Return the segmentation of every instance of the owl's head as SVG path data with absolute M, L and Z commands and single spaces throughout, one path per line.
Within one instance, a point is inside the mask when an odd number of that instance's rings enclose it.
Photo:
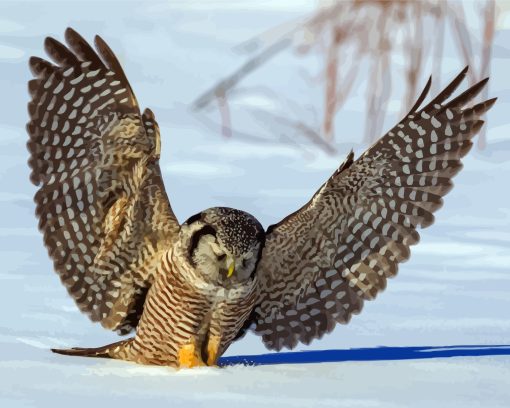
M 265 241 L 265 232 L 262 226 L 254 217 L 247 213 L 239 210 L 222 207 L 214 207 L 206 210 L 189 218 L 181 227 L 180 239 L 186 251 L 190 263 L 206 280 L 226 285 L 244 282 L 253 276 Z

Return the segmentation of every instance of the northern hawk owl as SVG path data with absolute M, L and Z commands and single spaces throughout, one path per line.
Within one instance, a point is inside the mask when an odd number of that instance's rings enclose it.
M 142 363 L 186 367 L 215 364 L 227 347 L 249 330 L 256 332 L 268 349 L 294 348 L 299 342 L 307 344 L 333 330 L 337 323 L 347 323 L 353 314 L 360 313 L 364 301 L 374 299 L 398 269 L 398 264 L 410 258 L 410 246 L 419 242 L 417 228 L 430 226 L 443 197 L 452 187 L 451 178 L 462 169 L 461 158 L 471 149 L 473 137 L 484 123 L 479 118 L 493 105 L 495 98 L 473 106 L 473 100 L 487 82 L 487 78 L 454 98 L 450 98 L 466 75 L 467 67 L 425 107 L 420 108 L 429 90 L 430 80 L 408 115 L 354 161 L 353 151 L 307 203 L 265 231 L 253 215 L 230 208 L 211 208 L 193 216 L 180 226 L 172 210 L 164 188 L 160 166 L 160 130 L 153 114 L 148 108 L 141 113 L 136 97 L 114 53 L 100 37 L 95 36 L 95 50 L 77 33 L 69 27 L 65 33 L 66 46 L 51 37 L 45 39 L 45 50 L 53 62 L 31 56 L 29 64 L 35 78 L 28 82 L 30 95 L 28 128 L 31 181 L 40 187 L 35 195 L 36 211 L 46 247 L 62 282 L 81 310 L 105 327 L 123 334 L 135 331 L 134 337 L 104 347 L 53 350 L 63 354 L 114 358 Z

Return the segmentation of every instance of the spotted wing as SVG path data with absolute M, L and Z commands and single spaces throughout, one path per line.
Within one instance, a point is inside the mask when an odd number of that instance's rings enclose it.
M 96 51 L 75 31 L 67 29 L 65 35 L 67 46 L 51 38 L 45 39 L 45 48 L 54 63 L 35 57 L 31 58 L 29 64 L 35 78 L 29 82 L 29 91 L 32 98 L 28 106 L 30 120 L 28 124 L 31 179 L 39 188 L 35 196 L 36 210 L 45 244 L 63 283 L 81 310 L 87 313 L 93 321 L 100 321 L 103 326 L 124 333 L 135 328 L 141 313 L 144 299 L 162 253 L 169 247 L 179 228 L 165 192 L 158 163 L 160 150 L 159 129 L 152 112 L 148 110 L 141 114 L 135 96 L 115 55 L 100 37 L 95 38 Z
M 418 243 L 417 228 L 432 225 L 434 218 L 433 214 L 442 204 L 442 198 L 452 187 L 451 179 L 462 167 L 460 159 L 472 148 L 471 139 L 479 130 L 483 123 L 480 118 L 494 103 L 494 99 L 464 109 L 482 89 L 487 80 L 482 81 L 451 101 L 446 103 L 466 75 L 467 67 L 451 84 L 423 109 L 418 110 L 429 89 L 430 81 L 410 113 L 355 161 L 352 152 L 343 164 L 305 206 L 268 230 L 267 240 L 257 272 L 262 288 L 261 300 L 252 315 L 256 333 L 262 335 L 264 344 L 270 349 L 293 348 L 299 341 L 306 344 L 332 330 L 337 323 L 347 323 L 353 314 L 360 313 L 364 300 L 372 300 L 386 285 L 386 279 L 396 275 L 399 263 L 407 260 L 410 255 L 409 246 Z

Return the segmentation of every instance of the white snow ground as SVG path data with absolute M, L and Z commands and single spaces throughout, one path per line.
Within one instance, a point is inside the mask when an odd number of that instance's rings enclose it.
M 14 2 L 1 1 L 0 6 L 0 212 L 0 311 L 0 407 L 79 406 L 118 404 L 133 406 L 145 401 L 155 406 L 221 406 L 240 403 L 244 406 L 419 407 L 510 407 L 510 357 L 488 357 L 247 367 L 211 368 L 177 372 L 166 368 L 143 367 L 115 361 L 70 358 L 49 353 L 49 347 L 74 346 L 98 346 L 118 339 L 79 313 L 52 270 L 36 226 L 32 197 L 35 190 L 28 180 L 25 126 L 28 72 L 26 64 L 29 55 L 42 55 L 42 40 L 48 33 L 62 39 L 64 28 L 71 25 L 88 38 L 100 33 L 118 54 L 141 104 L 153 108 L 162 128 L 163 144 L 162 164 L 167 189 L 180 221 L 204 208 L 217 205 L 236 207 L 256 215 L 266 227 L 303 204 L 343 159 L 352 145 L 359 154 L 364 114 L 362 100 L 364 91 L 361 85 L 338 118 L 341 131 L 340 155 L 329 157 L 310 145 L 300 148 L 280 142 L 254 143 L 237 140 L 225 141 L 194 118 L 186 107 L 202 92 L 244 60 L 230 50 L 236 44 L 278 23 L 296 18 L 313 6 L 312 2 L 178 2 L 156 3 Z M 422 233 L 422 242 L 414 248 L 412 259 L 401 267 L 399 275 L 377 301 L 366 304 L 362 314 L 323 339 L 299 350 L 361 347 L 474 344 L 510 344 L 510 192 L 510 128 L 508 118 L 510 88 L 509 31 L 500 31 L 496 39 L 490 94 L 500 98 L 489 117 L 489 150 L 471 153 L 434 225 Z M 295 56 L 287 52 L 277 57 L 274 63 L 247 78 L 246 85 L 269 83 L 299 97 L 308 92 L 290 66 Z M 229 349 L 227 355 L 266 353 L 259 339 L 249 335 Z M 440 83 L 444 83 L 463 67 L 459 57 L 447 47 L 447 60 Z M 234 107 L 234 124 L 242 129 L 242 106 Z M 303 64 L 317 67 L 317 62 L 307 58 Z M 387 127 L 398 118 L 388 115 Z M 254 124 L 253 133 L 265 132 Z M 265 101 L 251 98 L 251 104 Z

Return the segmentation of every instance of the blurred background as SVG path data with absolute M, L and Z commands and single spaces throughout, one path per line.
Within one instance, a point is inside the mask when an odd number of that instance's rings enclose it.
M 179 221 L 211 206 L 232 206 L 254 214 L 266 227 L 303 205 L 354 148 L 357 155 L 392 126 L 406 113 L 432 73 L 432 94 L 448 83 L 466 65 L 470 65 L 468 83 L 491 77 L 485 96 L 500 98 L 486 119 L 487 123 L 455 181 L 456 187 L 445 199 L 445 207 L 437 213 L 435 225 L 425 231 L 409 262 L 401 266 L 399 275 L 376 301 L 367 303 L 362 314 L 306 349 L 415 345 L 502 344 L 510 343 L 510 197 L 508 180 L 510 176 L 510 3 L 501 1 L 458 2 L 454 1 L 213 1 L 104 2 L 0 1 L 0 248 L 0 361 L 26 360 L 64 362 L 47 352 L 50 347 L 99 346 L 119 338 L 81 315 L 54 273 L 37 228 L 32 199 L 35 190 L 28 178 L 26 142 L 28 59 L 31 55 L 43 56 L 43 38 L 49 34 L 62 41 L 65 28 L 70 25 L 89 40 L 100 33 L 118 56 L 142 107 L 154 110 L 162 132 L 161 164 L 168 193 Z M 249 335 L 226 351 L 228 355 L 266 353 L 258 338 Z

